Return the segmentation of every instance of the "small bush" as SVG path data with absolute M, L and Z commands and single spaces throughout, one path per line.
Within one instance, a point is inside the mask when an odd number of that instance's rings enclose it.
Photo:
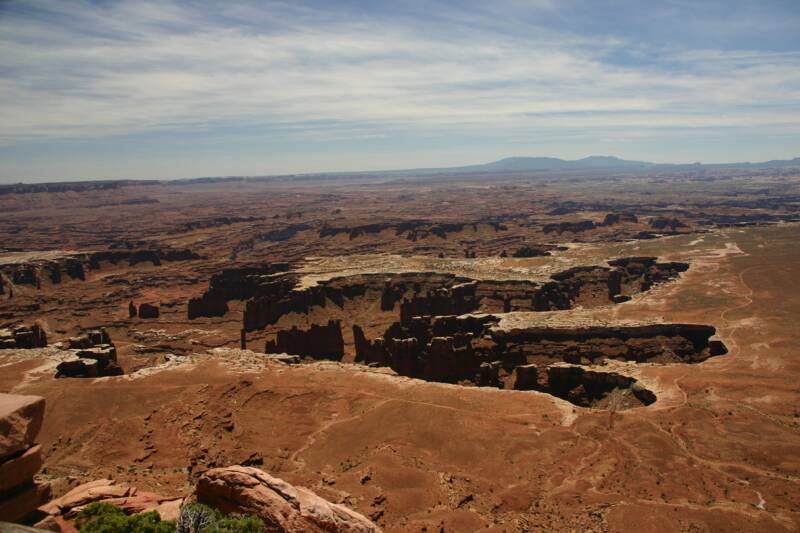
M 204 531 L 204 533 L 261 533 L 265 528 L 265 524 L 260 518 L 251 516 L 234 516 L 236 515 L 223 518 Z
M 130 515 L 126 515 L 123 510 L 112 504 L 96 502 L 87 506 L 76 515 L 75 525 L 80 533 L 262 533 L 265 529 L 265 523 L 257 517 L 246 515 L 234 515 L 224 516 L 218 511 L 205 505 L 194 503 L 185 505 L 181 510 L 178 521 L 162 521 L 156 511 Z
M 127 516 L 119 507 L 106 503 L 96 502 L 90 504 L 78 513 L 75 520 L 75 526 L 82 533 L 175 533 L 175 521 L 162 521 L 158 513 L 154 511 Z
M 265 524 L 260 518 L 247 515 L 234 515 L 224 516 L 218 511 L 205 505 L 197 503 L 193 503 L 182 507 L 175 533 L 261 533 L 265 528 Z

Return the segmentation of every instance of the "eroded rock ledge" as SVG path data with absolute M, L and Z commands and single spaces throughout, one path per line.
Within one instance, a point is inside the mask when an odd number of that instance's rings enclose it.
M 602 364 L 603 360 L 616 360 L 640 363 L 697 363 L 726 352 L 724 344 L 711 338 L 716 332 L 713 326 L 686 324 L 657 324 L 621 326 L 534 327 L 505 330 L 496 327 L 499 318 L 492 315 L 472 316 L 415 317 L 408 324 L 394 323 L 382 337 L 368 340 L 359 326 L 353 327 L 356 350 L 356 361 L 371 365 L 388 366 L 401 375 L 440 382 L 547 392 L 586 407 L 601 402 L 616 389 L 631 389 L 642 404 L 647 405 L 655 401 L 655 395 L 638 385 L 634 387 L 636 380 L 622 375 L 577 367 L 564 367 L 563 363 L 586 366 Z
M 254 267 L 228 269 L 212 277 L 209 288 L 201 297 L 191 299 L 188 304 L 188 318 L 222 316 L 227 313 L 229 300 L 247 300 L 243 321 L 245 331 L 254 331 L 275 323 L 287 313 L 308 313 L 313 306 L 324 307 L 330 303 L 342 308 L 345 301 L 361 297 L 380 298 L 381 310 L 392 311 L 399 304 L 401 322 L 406 323 L 411 317 L 425 315 L 456 315 L 478 312 L 492 313 L 518 311 L 542 311 L 571 309 L 577 306 L 588 308 L 624 302 L 634 295 L 648 290 L 655 284 L 672 280 L 689 268 L 687 263 L 663 263 L 652 257 L 630 257 L 609 261 L 609 266 L 589 266 L 572 268 L 551 276 L 550 280 L 536 281 L 509 281 L 479 280 L 448 274 L 429 272 L 394 274 L 366 274 L 329 279 L 310 287 L 298 288 L 299 277 L 283 263 Z

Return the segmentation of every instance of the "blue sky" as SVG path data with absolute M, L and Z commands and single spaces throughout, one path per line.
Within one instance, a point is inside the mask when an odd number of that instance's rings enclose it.
M 485 162 L 508 156 L 548 156 L 575 158 L 598 154 L 661 162 L 753 161 L 800 156 L 800 0 L 736 1 L 444 0 L 393 2 L 359 0 L 227 2 L 110 1 L 70 2 L 0 0 L 0 182 L 116 178 L 167 178 L 452 166 Z

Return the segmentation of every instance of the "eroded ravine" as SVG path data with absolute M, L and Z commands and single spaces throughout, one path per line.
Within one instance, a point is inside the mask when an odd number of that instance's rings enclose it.
M 690 267 L 686 262 L 660 262 L 654 257 L 638 256 L 607 261 L 607 265 L 577 266 L 537 280 L 478 280 L 440 272 L 406 272 L 398 274 L 362 274 L 330 278 L 305 287 L 287 264 L 273 264 L 254 268 L 228 269 L 212 277 L 207 292 L 189 302 L 189 317 L 226 315 L 230 300 L 245 300 L 241 344 L 246 345 L 249 334 L 266 333 L 263 351 L 388 367 L 401 376 L 452 384 L 545 392 L 579 406 L 616 410 L 649 405 L 656 401 L 656 394 L 633 377 L 604 367 L 608 359 L 637 364 L 693 364 L 727 352 L 714 327 L 700 324 L 606 323 L 580 318 L 582 311 L 618 305 L 649 291 L 654 286 L 672 282 Z M 529 313 L 526 327 L 503 326 L 504 317 Z

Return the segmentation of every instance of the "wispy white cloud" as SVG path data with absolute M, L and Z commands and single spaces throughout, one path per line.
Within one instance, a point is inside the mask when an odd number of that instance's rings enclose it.
M 322 135 L 381 136 L 386 129 L 423 130 L 475 129 L 556 131 L 581 127 L 602 132 L 619 128 L 654 130 L 661 128 L 782 127 L 800 124 L 800 51 L 768 52 L 744 49 L 680 49 L 660 47 L 606 34 L 583 35 L 539 23 L 528 2 L 473 4 L 461 9 L 445 3 L 428 3 L 428 18 L 411 11 L 381 14 L 281 2 L 223 4 L 214 11 L 187 3 L 140 1 L 110 3 L 30 1 L 23 4 L 10 3 L 0 15 L 0 142 L 11 145 L 41 140 L 84 139 L 168 131 L 178 133 L 230 128 L 261 128 L 279 135 L 320 137 L 313 124 L 326 123 Z M 542 0 L 534 8 L 552 14 L 562 4 Z M 617 61 L 616 55 L 634 53 L 639 61 Z

